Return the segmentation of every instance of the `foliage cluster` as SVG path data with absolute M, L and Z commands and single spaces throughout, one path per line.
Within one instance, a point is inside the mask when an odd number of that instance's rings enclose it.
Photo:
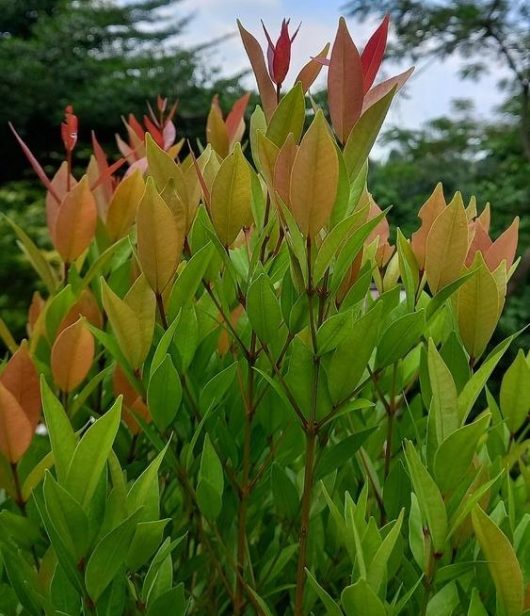
M 21 137 L 17 140 L 46 188 L 46 221 L 52 249 L 44 254 L 16 221 L 8 222 L 47 292 L 35 294 L 28 313 L 27 340 L 18 343 L 3 326 L 0 333 L 12 353 L 0 371 L 0 612 L 9 615 L 221 614 L 442 615 L 522 614 L 529 606 L 530 528 L 527 420 L 530 404 L 530 357 L 521 350 L 503 376 L 499 396 L 490 392 L 487 381 L 517 334 L 485 353 L 503 308 L 508 281 L 516 268 L 518 217 L 494 241 L 490 236 L 490 210 L 456 193 L 448 201 L 440 184 L 419 211 L 420 226 L 408 239 L 399 229 L 392 245 L 387 218 L 366 187 L 367 158 L 393 99 L 411 72 L 375 83 L 386 45 L 388 22 L 385 18 L 360 54 L 342 18 L 331 51 L 326 46 L 300 70 L 291 89 L 284 90 L 294 36 L 285 21 L 276 43 L 268 36 L 267 62 L 256 38 L 238 24 L 262 100 L 252 114 L 246 141 L 244 115 L 249 96 L 240 98 L 225 118 L 215 98 L 207 122 L 208 144 L 197 158 L 176 139 L 172 109 L 161 97 L 143 124 L 130 115 L 120 161 L 110 164 L 96 139 L 86 174 L 74 178 L 72 164 L 77 138 L 77 118 L 69 107 L 61 131 L 67 157 L 50 180 Z M 321 71 L 327 71 L 327 101 L 331 123 L 306 92 Z

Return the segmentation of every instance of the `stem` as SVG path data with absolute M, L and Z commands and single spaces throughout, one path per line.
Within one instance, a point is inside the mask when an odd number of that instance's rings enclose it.
M 388 414 L 387 417 L 387 428 L 386 445 L 385 452 L 384 475 L 385 480 L 389 473 L 392 454 L 392 444 L 393 432 L 394 418 L 394 414 Z
M 244 573 L 247 537 L 246 536 L 246 522 L 248 506 L 248 500 L 252 487 L 250 480 L 251 452 L 251 442 L 252 422 L 254 415 L 254 372 L 253 368 L 257 338 L 253 331 L 251 342 L 250 354 L 248 358 L 248 377 L 247 392 L 242 391 L 243 399 L 245 408 L 244 425 L 243 466 L 241 485 L 239 492 L 238 523 L 237 564 L 238 575 L 236 584 L 235 605 L 236 616 L 241 613 L 244 590 Z
M 156 301 L 160 317 L 163 327 L 163 328 L 167 330 L 168 326 L 167 316 L 166 315 L 163 298 L 161 294 L 160 293 L 156 293 Z
M 297 569 L 295 599 L 295 608 L 294 612 L 295 616 L 303 616 L 303 601 L 306 576 L 305 571 L 307 555 L 307 548 L 309 529 L 309 523 L 311 500 L 311 496 L 314 472 L 314 462 L 316 439 L 317 434 L 313 423 L 306 433 L 305 465 L 304 484 L 302 500 L 301 522 L 299 534 L 299 552 Z
M 20 480 L 16 463 L 11 463 L 11 468 L 16 495 L 16 503 L 19 508 L 21 512 L 25 517 L 26 514 L 26 504 L 23 498 Z
M 237 333 L 231 322 L 229 317 L 225 313 L 220 303 L 215 296 L 208 283 L 203 280 L 203 286 L 222 317 L 225 325 L 241 348 L 245 357 L 248 359 L 250 354 L 249 350 L 248 350 L 243 342 Z

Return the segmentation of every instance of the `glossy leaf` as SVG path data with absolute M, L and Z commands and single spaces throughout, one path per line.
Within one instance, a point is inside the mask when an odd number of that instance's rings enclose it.
M 513 548 L 505 535 L 490 517 L 477 505 L 472 512 L 472 518 L 473 526 L 496 588 L 498 600 L 503 609 L 506 616 L 519 616 L 523 609 L 523 582 L 522 573 Z
M 250 225 L 252 218 L 250 203 L 252 190 L 251 185 L 251 171 L 242 153 L 240 145 L 236 145 L 233 152 L 224 160 L 214 180 L 211 197 L 211 212 L 213 224 L 220 240 L 224 246 L 230 246 L 233 242 L 243 227 Z
M 338 183 L 338 162 L 337 153 L 326 122 L 322 112 L 318 112 L 303 139 L 294 161 L 291 177 L 290 198 L 290 206 L 296 221 L 301 231 L 305 236 L 312 237 L 318 233 L 329 219 L 335 200 Z
M 340 142 L 345 143 L 353 127 L 361 114 L 364 90 L 364 80 L 360 55 L 348 31 L 345 19 L 341 17 L 339 21 L 339 25 L 331 53 L 328 72 L 328 102 L 333 128 Z

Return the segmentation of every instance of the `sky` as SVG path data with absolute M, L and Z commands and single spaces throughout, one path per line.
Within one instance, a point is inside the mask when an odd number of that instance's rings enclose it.
M 224 35 L 237 32 L 236 19 L 240 19 L 247 30 L 251 31 L 266 49 L 264 34 L 261 27 L 260 18 L 264 20 L 273 40 L 277 39 L 282 18 L 288 17 L 295 28 L 301 20 L 302 27 L 293 45 L 291 71 L 286 81 L 287 86 L 290 76 L 293 80 L 300 67 L 323 47 L 326 42 L 332 42 L 345 0 L 182 0 L 177 11 L 182 14 L 194 13 L 195 17 L 187 27 L 183 36 L 179 37 L 181 43 L 192 45 L 203 43 Z M 413 129 L 417 128 L 430 119 L 450 113 L 452 98 L 469 98 L 474 101 L 477 117 L 488 118 L 502 101 L 502 95 L 494 85 L 502 74 L 500 66 L 492 75 L 484 77 L 480 82 L 462 81 L 457 74 L 463 60 L 453 57 L 442 63 L 428 59 L 417 63 L 415 72 L 406 89 L 394 103 L 386 125 L 397 125 Z M 211 55 L 211 61 L 220 66 L 225 66 L 226 75 L 248 67 L 248 62 L 239 36 L 235 36 L 219 45 Z M 363 48 L 371 32 L 377 25 L 375 21 L 357 22 L 350 18 L 347 23 L 353 39 L 359 48 Z M 409 64 L 395 64 L 387 62 L 382 64 L 387 77 L 409 68 Z M 246 82 L 248 88 L 256 87 L 250 75 Z

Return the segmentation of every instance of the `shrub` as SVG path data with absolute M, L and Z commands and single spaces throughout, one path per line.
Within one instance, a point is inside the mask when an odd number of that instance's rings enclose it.
M 27 341 L 17 344 L 3 327 L 2 334 L 12 353 L 0 374 L 0 530 L 0 612 L 7 614 L 341 614 L 501 614 L 513 616 L 524 611 L 530 574 L 527 416 L 530 406 L 530 360 L 521 351 L 503 377 L 498 400 L 488 390 L 487 381 L 516 334 L 485 354 L 500 315 L 516 252 L 518 219 L 494 242 L 489 236 L 489 205 L 478 214 L 475 198 L 466 206 L 458 193 L 447 203 L 440 185 L 419 211 L 420 227 L 408 240 L 398 229 L 395 247 L 389 244 L 389 223 L 366 187 L 367 157 L 392 100 L 411 71 L 373 85 L 384 51 L 388 21 L 379 26 L 360 56 L 342 19 L 328 60 L 328 45 L 300 71 L 293 88 L 282 95 L 294 38 L 286 21 L 276 44 L 268 37 L 268 69 L 256 38 L 239 25 L 263 101 L 250 116 L 249 142 L 243 140 L 248 97 L 241 98 L 225 118 L 215 99 L 207 123 L 207 145 L 197 157 L 175 141 L 173 112 L 162 98 L 142 124 L 132 117 L 127 121 L 128 141 L 118 139 L 123 158 L 111 166 L 97 141 L 85 176 L 75 179 L 70 172 L 77 135 L 77 118 L 69 108 L 62 129 L 67 158 L 50 181 L 19 137 L 19 142 L 47 189 L 46 214 L 53 254 L 40 252 L 19 225 L 10 224 L 47 291 L 35 296 L 29 309 Z M 330 123 L 315 105 L 307 109 L 306 92 L 321 71 L 327 70 Z

